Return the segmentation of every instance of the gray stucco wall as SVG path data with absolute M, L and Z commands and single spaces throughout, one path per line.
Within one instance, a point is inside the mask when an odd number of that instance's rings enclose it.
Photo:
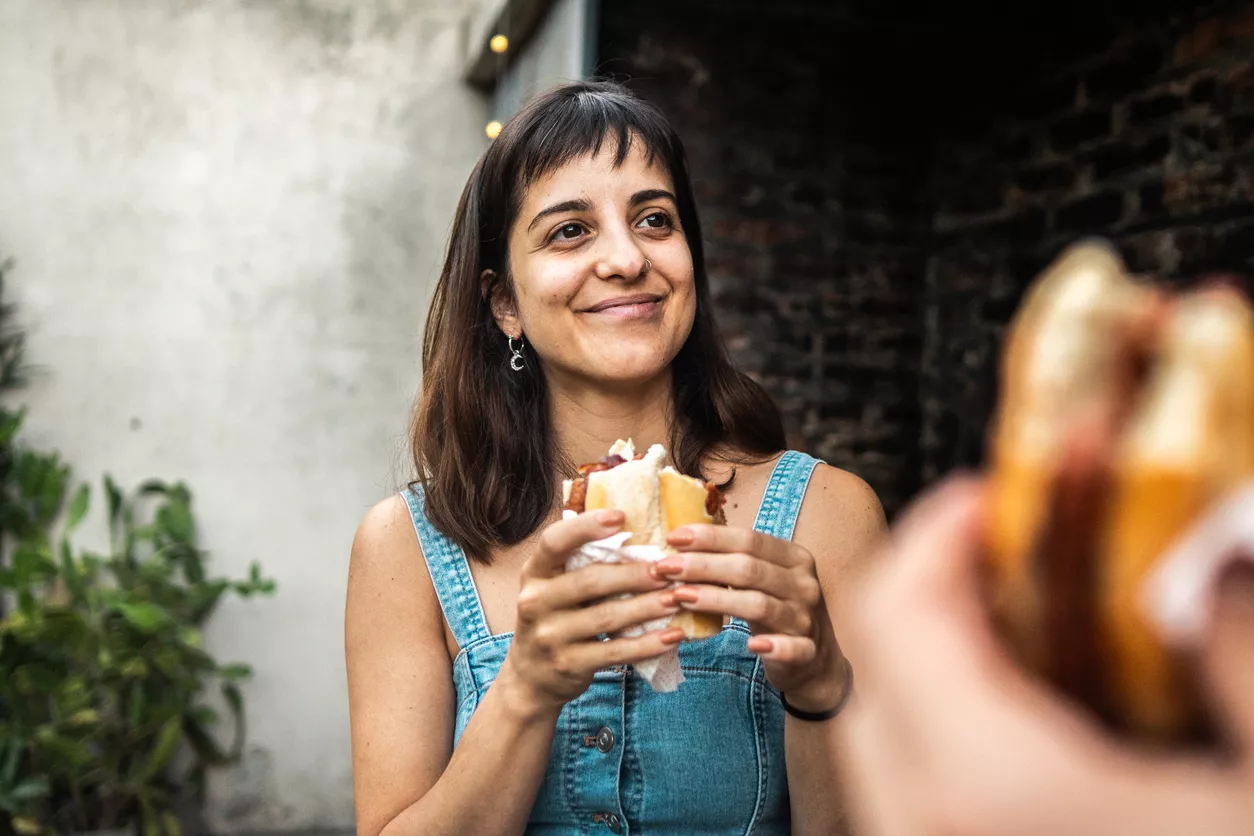
M 250 745 L 244 765 L 213 780 L 209 824 L 219 831 L 352 826 L 351 783 L 342 644 L 343 597 L 349 544 L 360 515 L 404 478 L 403 432 L 417 380 L 422 317 L 458 192 L 484 143 L 485 103 L 459 83 L 471 2 L 458 0 L 6 0 L 0 4 L 0 253 L 16 258 L 14 296 L 31 331 L 31 358 L 44 367 L 28 395 L 30 440 L 61 449 L 84 480 L 109 471 L 127 485 L 152 476 L 189 481 L 215 570 L 239 574 L 256 558 L 280 584 L 276 599 L 225 605 L 208 631 L 211 650 L 255 665 L 257 678 L 247 687 Z

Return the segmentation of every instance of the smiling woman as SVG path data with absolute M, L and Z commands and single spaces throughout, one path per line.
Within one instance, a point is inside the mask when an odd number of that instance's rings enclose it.
M 787 450 L 778 411 L 763 390 L 730 364 L 715 328 L 696 208 L 681 143 L 661 113 L 612 83 L 576 83 L 535 98 L 503 129 L 470 176 L 454 220 L 448 253 L 428 317 L 423 349 L 423 387 L 412 426 L 415 484 L 369 511 L 354 542 L 345 618 L 359 833 L 586 834 L 592 826 L 657 834 L 828 834 L 840 829 L 830 725 L 852 684 L 829 614 L 848 568 L 862 559 L 884 526 L 879 503 L 861 479 Z M 623 513 L 600 510 L 561 520 L 560 485 L 577 463 L 599 460 L 617 438 L 633 438 L 640 449 L 664 443 L 678 470 L 725 486 L 727 526 L 693 525 L 670 532 L 674 555 L 657 564 L 600 564 L 564 571 L 573 549 L 621 530 Z M 604 641 L 605 636 L 685 611 L 730 617 L 719 634 L 678 648 L 687 679 L 678 693 L 656 693 L 631 668 L 675 648 L 685 633 L 671 627 Z

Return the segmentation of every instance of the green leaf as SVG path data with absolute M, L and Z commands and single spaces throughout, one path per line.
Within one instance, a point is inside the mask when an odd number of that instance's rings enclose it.
M 149 667 L 143 658 L 139 657 L 134 657 L 125 661 L 120 667 L 119 671 L 123 677 L 140 679 L 149 676 Z
M 66 525 L 68 531 L 72 531 L 78 527 L 85 517 L 89 508 L 90 494 L 90 487 L 85 484 L 79 487 L 72 499 L 69 506 Z
M 186 503 L 172 498 L 169 503 L 158 511 L 157 522 L 171 538 L 179 542 L 191 543 L 194 539 L 195 529 L 193 517 L 190 508 Z
M 211 726 L 217 723 L 218 719 L 218 715 L 216 711 L 208 706 L 198 705 L 191 709 L 190 716 L 196 722 L 203 725 Z
M 225 680 L 229 682 L 241 682 L 251 677 L 253 673 L 251 666 L 240 663 L 231 663 L 223 666 L 219 671 L 219 675 Z
M 144 602 L 130 604 L 118 602 L 114 605 L 129 623 L 142 632 L 153 634 L 162 626 L 169 622 L 170 618 L 169 614 L 160 607 L 152 603 Z
M 81 600 L 85 593 L 84 578 L 73 556 L 71 546 L 68 539 L 62 539 L 60 550 L 61 576 L 75 600 Z
M 15 833 L 21 836 L 37 836 L 43 832 L 42 827 L 39 822 L 31 818 L 23 816 L 14 816 L 11 820 L 11 825 Z
M 20 757 L 23 751 L 22 743 L 15 738 L 8 741 L 6 748 L 3 764 L 0 768 L 0 786 L 8 786 L 15 780 Z
M 242 751 L 245 737 L 245 721 L 242 694 L 236 684 L 227 681 L 221 687 L 221 691 L 231 711 L 235 727 L 235 733 L 231 749 L 228 755 L 231 761 L 237 760 Z
M 138 489 L 138 493 L 143 496 L 159 495 L 163 495 L 169 492 L 169 488 L 164 481 L 157 479 L 151 479 L 141 483 Z
M 157 816 L 149 799 L 146 794 L 141 794 L 139 801 L 140 801 L 142 825 L 142 836 L 161 836 L 158 820 Z
M 201 722 L 192 718 L 186 718 L 183 727 L 188 740 L 196 754 L 199 762 L 212 766 L 221 766 L 231 763 L 231 757 L 223 750 Z
M 28 778 L 8 791 L 8 795 L 11 800 L 28 804 L 49 794 L 50 790 L 48 783 L 40 778 Z
M 180 823 L 177 817 L 172 813 L 168 811 L 162 814 L 162 821 L 164 825 L 166 836 L 181 836 L 182 832 Z
M 98 723 L 100 719 L 99 713 L 93 709 L 83 709 L 76 712 L 68 718 L 67 722 L 73 726 L 81 726 L 92 725 Z
M 57 759 L 75 768 L 81 767 L 93 761 L 94 757 L 85 741 L 72 739 L 59 735 L 49 727 L 45 726 L 35 731 L 36 750 L 40 751 L 41 759 L 51 757 L 57 771 L 65 768 L 62 764 L 56 764 Z
M 120 535 L 119 527 L 121 519 L 121 513 L 124 500 L 122 493 L 110 475 L 106 474 L 103 479 L 106 494 L 108 514 L 108 524 L 111 540 L 117 547 Z
M 145 689 L 142 683 L 136 683 L 131 686 L 130 696 L 128 704 L 128 711 L 130 722 L 133 727 L 137 727 L 142 723 L 147 707 L 147 698 Z
M 182 725 L 180 716 L 175 716 L 168 719 L 162 726 L 158 733 L 156 742 L 152 751 L 140 774 L 140 780 L 147 782 L 156 777 L 166 765 L 174 753 L 182 737 Z

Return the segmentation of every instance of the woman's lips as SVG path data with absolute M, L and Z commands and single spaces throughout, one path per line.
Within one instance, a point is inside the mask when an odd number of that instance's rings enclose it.
M 656 315 L 662 309 L 662 297 L 640 295 L 610 300 L 600 303 L 585 311 L 585 313 L 622 319 L 645 319 Z
M 630 303 L 614 306 L 591 312 L 595 315 L 606 316 L 623 319 L 642 319 L 651 317 L 657 314 L 661 308 L 660 300 L 655 301 Z

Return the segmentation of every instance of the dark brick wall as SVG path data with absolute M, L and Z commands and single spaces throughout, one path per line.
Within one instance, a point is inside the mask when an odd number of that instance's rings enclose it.
M 863 76 L 867 50 L 845 42 L 837 50 L 820 28 L 792 18 L 771 20 L 760 15 L 695 25 L 671 8 L 666 16 L 640 16 L 638 6 L 604 3 L 602 55 L 617 56 L 602 67 L 663 107 L 685 139 L 702 214 L 711 282 L 719 317 L 736 360 L 767 387 L 784 411 L 791 444 L 859 474 L 876 489 L 887 506 L 895 507 L 918 488 L 920 419 L 918 395 L 923 312 L 920 306 L 929 211 L 921 185 L 928 160 L 908 113 L 884 108 L 880 88 L 863 84 L 825 85 L 825 79 Z
M 1251 159 L 1254 105 L 1249 3 L 1217 25 L 1195 16 L 1167 23 L 1140 22 L 1117 34 L 903 34 L 909 27 L 853 29 L 847 21 L 818 17 L 830 4 L 812 4 L 808 18 L 796 3 L 719 6 L 697 0 L 676 0 L 648 15 L 629 4 L 602 4 L 601 72 L 621 78 L 668 113 L 686 141 L 704 222 L 709 268 L 718 312 L 737 360 L 767 386 L 784 410 L 791 443 L 861 475 L 875 488 L 891 516 L 922 486 L 953 467 L 978 462 L 995 393 L 997 341 L 1027 282 L 1062 245 L 1084 233 L 1111 234 L 1136 268 L 1176 277 L 1215 267 L 1254 266 Z
M 1137 25 L 1075 60 L 1045 66 L 1012 101 L 986 100 L 985 106 L 968 106 L 970 121 L 986 126 L 976 138 L 945 138 L 937 143 L 932 185 L 937 210 L 926 276 L 928 320 L 922 361 L 923 481 L 930 481 L 954 467 L 977 463 L 996 391 L 997 349 L 1005 326 L 1028 282 L 1063 246 L 1089 233 L 1109 237 L 1118 245 L 1131 268 L 1176 284 L 1213 270 L 1254 271 L 1254 4 L 1238 3 L 1177 19 Z

